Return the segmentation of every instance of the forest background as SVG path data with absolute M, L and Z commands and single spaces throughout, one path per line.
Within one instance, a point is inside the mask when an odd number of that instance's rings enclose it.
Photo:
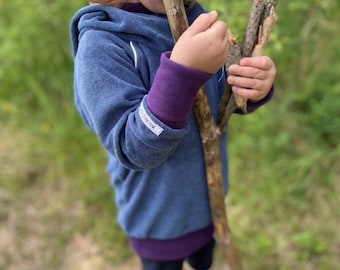
M 94 135 L 85 127 L 73 105 L 72 73 L 73 69 L 69 38 L 69 22 L 76 10 L 87 3 L 82 0 L 39 1 L 10 0 L 0 2 L 0 269 L 85 269 L 89 262 L 97 264 L 96 269 L 115 269 L 115 265 L 131 257 L 126 239 L 116 222 L 113 194 L 106 171 L 106 156 Z M 340 2 L 332 0 L 316 0 L 302 1 L 286 0 L 279 2 L 277 10 L 279 18 L 266 53 L 273 58 L 277 66 L 276 94 L 272 102 L 251 115 L 232 117 L 229 126 L 229 143 L 231 188 L 228 198 L 228 214 L 237 244 L 240 248 L 246 269 L 300 269 L 337 269 L 340 264 L 340 214 L 339 210 L 340 174 L 340 72 Z M 248 0 L 201 0 L 208 9 L 216 9 L 241 42 L 252 3 Z

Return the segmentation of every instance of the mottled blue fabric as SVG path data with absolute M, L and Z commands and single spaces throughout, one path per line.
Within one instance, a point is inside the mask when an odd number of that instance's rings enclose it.
M 71 31 L 75 65 L 74 83 L 76 105 L 87 124 L 98 136 L 109 155 L 108 170 L 111 174 L 119 212 L 118 218 L 121 225 L 128 235 L 139 238 L 169 239 L 179 237 L 208 226 L 211 222 L 205 167 L 198 128 L 194 115 L 191 113 L 185 126 L 180 129 L 170 128 L 154 116 L 146 105 L 146 98 L 160 63 L 161 53 L 171 50 L 174 44 L 166 16 L 162 15 L 135 13 L 100 5 L 93 5 L 81 9 L 73 18 Z M 225 84 L 225 77 L 222 71 L 207 82 L 206 87 L 215 116 L 217 117 L 219 100 Z M 226 135 L 223 135 L 221 143 L 225 182 L 227 187 Z M 198 3 L 188 15 L 190 23 L 203 11 Z
M 122 228 L 129 236 L 139 239 L 151 239 L 166 240 L 181 237 L 209 226 L 212 222 L 209 203 L 204 160 L 198 127 L 192 110 L 182 128 L 171 127 L 156 117 L 147 105 L 146 101 L 158 69 L 166 69 L 166 65 L 160 65 L 161 55 L 172 50 L 174 44 L 166 16 L 157 14 L 136 13 L 101 5 L 94 5 L 83 8 L 76 13 L 72 20 L 71 29 L 72 46 L 75 63 L 74 79 L 75 99 L 76 106 L 89 128 L 95 132 L 109 155 L 108 171 L 111 175 L 118 209 L 118 219 Z M 226 75 L 224 70 L 220 70 L 217 74 L 213 75 L 205 85 L 214 117 L 217 118 L 219 101 L 225 87 Z M 221 136 L 221 144 L 224 184 L 226 193 L 228 184 L 227 174 L 226 133 Z M 197 3 L 188 14 L 189 24 L 205 10 Z M 181 69 L 171 69 L 172 76 L 181 76 Z M 165 80 L 163 88 L 170 82 Z

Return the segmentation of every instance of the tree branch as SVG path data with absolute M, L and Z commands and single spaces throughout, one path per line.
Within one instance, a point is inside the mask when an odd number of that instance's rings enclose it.
M 229 227 L 226 215 L 226 208 L 224 198 L 224 194 L 220 148 L 221 130 L 216 126 L 205 90 L 202 87 L 199 91 L 194 104 L 194 110 L 199 127 L 204 156 L 206 167 L 207 181 L 209 193 L 210 204 L 213 221 L 215 229 L 215 235 L 217 242 L 221 246 L 226 258 L 230 270 L 241 270 L 243 269 L 238 251 L 234 244 L 232 234 Z M 187 20 L 185 12 L 183 12 L 184 8 L 183 1 L 179 0 L 163 0 L 173 36 L 176 41 L 180 36 L 188 27 Z
M 259 56 L 263 55 L 271 34 L 276 23 L 278 19 L 277 15 L 276 14 L 273 5 L 270 9 L 269 14 L 264 20 L 263 25 L 261 25 L 259 30 L 258 37 L 258 43 L 255 47 L 253 51 L 252 56 Z
M 241 58 L 252 56 L 259 56 L 263 55 L 271 33 L 278 19 L 275 13 L 275 8 L 277 4 L 278 0 L 254 0 L 246 32 L 241 49 L 235 40 L 234 50 L 229 53 L 234 54 L 234 51 L 241 50 L 241 56 L 239 59 L 232 56 L 229 58 L 235 60 L 234 64 L 238 64 Z M 219 126 L 222 130 L 226 129 L 228 121 L 234 111 L 239 109 L 245 113 L 247 112 L 247 99 L 246 99 L 235 94 L 231 91 L 231 87 L 228 83 L 226 86 L 225 93 L 221 101 L 219 119 Z M 226 66 L 231 66 L 231 61 L 227 60 Z
M 250 15 L 246 32 L 242 45 L 241 50 L 242 57 L 250 57 L 254 48 L 257 43 L 258 39 L 258 33 L 261 20 L 262 16 L 265 6 L 265 1 L 263 0 L 254 0 L 253 3 L 252 9 Z
M 225 130 L 229 119 L 236 109 L 240 108 L 242 111 L 246 112 L 246 107 L 247 103 L 246 100 L 239 96 L 234 94 L 232 91 L 232 86 L 227 83 L 223 94 L 221 100 L 219 108 L 219 119 L 218 123 L 221 130 Z M 239 64 L 242 57 L 241 54 L 241 49 L 236 39 L 233 35 L 230 29 L 228 30 L 229 40 L 229 47 L 227 60 L 225 66 L 227 72 L 229 68 L 232 64 Z
M 228 221 L 224 196 L 220 144 L 221 134 L 226 127 L 229 119 L 232 114 L 236 109 L 240 109 L 246 112 L 246 106 L 247 100 L 234 94 L 231 90 L 231 86 L 228 83 L 219 108 L 220 118 L 218 127 L 214 120 L 206 92 L 204 88 L 200 88 L 194 104 L 194 111 L 199 127 L 204 156 L 206 167 L 207 180 L 211 210 L 215 231 L 215 236 L 217 241 L 221 247 L 225 256 L 230 270 L 242 270 L 243 268 L 240 256 L 234 242 Z M 254 0 L 249 23 L 243 44 L 241 48 L 229 29 L 229 54 L 225 66 L 227 70 L 231 64 L 239 63 L 241 57 L 255 55 L 262 55 L 268 41 L 271 32 L 277 19 L 274 10 L 278 0 Z M 183 0 L 163 0 L 174 40 L 177 41 L 183 32 L 189 27 Z
M 167 16 L 171 30 L 174 41 L 177 42 L 177 41 L 182 34 L 189 26 L 187 17 L 185 9 L 183 2 L 183 0 L 163 0 Z

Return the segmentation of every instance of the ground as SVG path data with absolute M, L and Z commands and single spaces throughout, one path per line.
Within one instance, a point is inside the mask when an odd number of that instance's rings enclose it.
M 115 264 L 105 259 L 104 255 L 97 243 L 87 236 L 76 232 L 77 231 L 70 230 L 81 211 L 80 207 L 76 206 L 69 213 L 65 213 L 65 220 L 59 220 L 55 218 L 60 215 L 56 213 L 56 209 L 52 209 L 47 205 L 43 208 L 38 209 L 33 200 L 28 199 L 24 201 L 16 198 L 10 191 L 0 190 L 0 265 L 0 269 L 13 270 L 43 270 L 47 269 L 52 270 L 91 270 L 95 269 L 102 270 L 128 270 L 139 269 L 139 262 L 136 257 L 128 258 L 126 261 Z M 213 268 L 215 270 L 224 270 L 224 268 L 220 265 Z M 189 266 L 185 266 L 184 270 L 189 270 Z M 68 235 L 71 231 L 75 233 Z

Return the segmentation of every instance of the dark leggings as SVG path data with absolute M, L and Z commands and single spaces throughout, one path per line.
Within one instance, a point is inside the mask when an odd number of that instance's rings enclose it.
M 143 267 L 142 270 L 182 270 L 184 260 L 188 262 L 191 267 L 197 270 L 206 270 L 210 268 L 212 264 L 213 260 L 213 252 L 215 244 L 215 240 L 212 240 L 200 249 L 188 257 L 184 259 L 169 261 L 157 261 L 141 258 L 142 263 Z

